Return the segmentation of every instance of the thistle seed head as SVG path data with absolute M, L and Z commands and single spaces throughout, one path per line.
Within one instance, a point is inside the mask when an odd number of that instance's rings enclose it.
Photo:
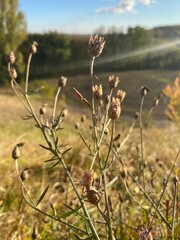
M 103 94 L 103 91 L 101 83 L 98 87 L 98 85 L 93 86 L 92 90 L 94 95 L 95 99 L 100 100 Z
M 40 115 L 44 115 L 46 113 L 47 109 L 46 108 L 46 104 L 44 104 L 40 107 L 39 111 Z
M 22 181 L 24 181 L 28 179 L 29 175 L 29 170 L 30 169 L 26 168 L 21 172 L 20 177 Z
M 144 86 L 142 86 L 140 90 L 140 94 L 142 97 L 146 95 L 147 95 L 147 94 L 150 90 L 148 87 Z
M 16 59 L 13 51 L 9 52 L 9 54 L 7 55 L 7 59 L 8 63 L 13 64 L 14 64 L 14 63 Z
M 58 86 L 61 87 L 65 87 L 65 86 L 67 82 L 67 78 L 63 76 L 61 76 L 58 81 Z
M 119 77 L 112 75 L 110 75 L 108 79 L 109 83 L 110 90 L 111 89 L 112 89 L 116 88 L 119 82 L 120 82 Z
M 93 37 L 94 36 L 90 36 L 89 40 L 88 49 L 89 52 L 92 57 L 99 57 L 103 50 L 105 43 L 104 38 L 100 36 L 96 35 Z
M 19 158 L 21 154 L 20 155 L 20 150 L 18 146 L 19 145 L 16 145 L 13 150 L 12 153 L 12 158 L 15 160 Z
M 120 98 L 118 99 L 122 102 L 124 99 L 126 95 L 126 92 L 122 90 L 119 89 L 117 92 L 117 96 L 116 94 L 117 98 Z
M 35 41 L 34 40 L 30 47 L 29 52 L 33 54 L 34 54 L 38 51 L 37 50 L 38 43 Z
M 97 205 L 101 199 L 100 193 L 95 188 L 91 187 L 91 188 L 87 190 L 87 197 L 88 201 L 92 204 Z
M 119 98 L 113 98 L 109 108 L 108 113 L 110 119 L 115 120 L 119 118 L 121 113 L 121 107 Z
M 82 178 L 79 183 L 80 183 L 80 186 L 87 191 L 89 189 L 92 187 L 94 179 L 93 176 L 93 172 L 91 171 L 87 172 L 84 172 Z

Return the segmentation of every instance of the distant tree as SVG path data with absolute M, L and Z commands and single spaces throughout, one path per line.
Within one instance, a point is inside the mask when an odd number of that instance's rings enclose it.
M 0 82 L 1 86 L 5 81 L 6 75 L 6 61 L 5 57 L 9 51 L 14 51 L 16 54 L 18 61 L 18 69 L 21 73 L 21 71 L 23 67 L 23 59 L 22 55 L 18 49 L 18 48 L 22 42 L 26 37 L 26 23 L 25 18 L 22 12 L 18 10 L 19 5 L 19 1 L 17 0 L 0 0 L 0 66 L 1 64 L 0 73 Z

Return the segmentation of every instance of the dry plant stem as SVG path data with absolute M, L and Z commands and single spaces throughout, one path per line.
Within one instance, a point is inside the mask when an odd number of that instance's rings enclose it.
M 176 183 L 178 182 L 174 183 L 174 198 L 173 196 L 174 200 L 173 204 L 172 219 L 172 229 L 171 234 L 172 240 L 174 240 L 174 236 L 175 224 L 176 211 L 177 201 L 176 202 L 177 198 L 177 189 L 178 183 Z
M 153 208 L 154 208 L 161 218 L 164 223 L 166 223 L 166 225 L 170 228 L 168 229 L 172 229 L 172 227 L 167 220 L 163 215 L 159 209 L 158 206 L 156 206 L 152 199 L 149 196 L 142 186 L 141 186 L 134 176 L 132 175 L 128 169 L 127 170 L 127 174 L 129 175 L 139 188 L 146 198 L 151 204 Z M 117 159 L 124 168 L 125 166 L 125 165 L 123 161 L 121 161 L 123 160 L 119 158 L 116 152 L 114 153 Z
M 87 219 L 93 235 L 96 240 L 100 240 L 100 239 L 92 222 L 90 218 L 89 214 L 87 210 L 83 199 L 78 192 L 78 191 L 75 184 L 67 167 L 64 161 L 61 157 L 59 153 L 58 149 L 55 149 L 54 154 L 61 162 L 66 173 L 76 194 L 81 205 L 85 215 Z
M 106 169 L 110 154 L 111 150 L 112 150 L 113 142 L 115 127 L 115 121 L 113 121 L 112 124 L 112 129 L 110 143 L 108 151 L 104 165 L 103 169 L 105 170 Z
M 59 86 L 54 100 L 54 106 L 52 116 L 52 123 L 54 123 L 56 110 L 58 98 L 61 90 L 61 86 L 60 88 Z
M 117 153 L 119 151 L 122 146 L 123 148 L 123 146 L 127 141 L 128 140 L 133 129 L 136 122 L 136 119 L 134 119 L 130 128 L 127 135 L 123 141 L 121 142 L 120 146 L 117 150 Z
M 108 235 L 108 240 L 113 240 L 114 238 L 112 228 L 111 217 L 110 213 L 109 204 L 107 192 L 106 185 L 107 185 L 106 178 L 106 171 L 105 169 L 102 173 L 103 191 L 104 190 L 105 203 L 107 214 L 107 223 L 109 232 Z
M 142 169 L 143 185 L 144 191 L 145 189 L 145 175 L 144 171 L 145 167 L 144 156 L 143 141 L 143 130 L 142 117 L 142 113 L 144 100 L 144 96 L 143 95 L 141 99 L 140 110 L 140 116 L 139 120 L 140 128 L 140 133 L 141 149 L 141 159 Z
M 172 173 L 175 166 L 180 153 L 180 148 L 175 158 L 171 169 L 168 176 L 166 181 L 165 184 L 165 185 L 162 192 L 158 202 L 157 204 L 157 208 L 156 207 L 155 212 L 149 224 L 147 225 L 152 226 L 152 224 L 156 215 L 157 211 L 156 209 L 160 209 L 159 208 L 160 204 L 162 199 L 165 192 L 170 178 Z
M 32 53 L 30 53 L 28 59 L 27 67 L 26 72 L 26 76 L 25 89 L 25 94 L 29 93 L 28 92 L 28 88 L 29 76 L 30 65 L 32 57 Z
M 98 142 L 97 127 L 97 114 L 95 110 L 95 101 L 93 92 L 94 80 L 94 67 L 95 57 L 92 57 L 91 62 L 90 70 L 91 84 L 91 92 L 92 108 L 92 117 L 93 123 L 94 139 L 94 152 L 98 147 Z

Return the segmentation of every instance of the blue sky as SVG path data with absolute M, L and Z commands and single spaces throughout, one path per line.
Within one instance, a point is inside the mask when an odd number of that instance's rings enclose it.
M 42 33 L 50 31 L 57 31 L 61 33 L 81 33 L 92 34 L 98 31 L 99 28 L 104 27 L 106 31 L 113 26 L 119 30 L 123 28 L 124 32 L 129 26 L 133 27 L 139 25 L 146 28 L 151 28 L 155 26 L 172 25 L 180 24 L 180 0 L 19 0 L 19 7 L 26 17 L 29 32 L 35 32 Z

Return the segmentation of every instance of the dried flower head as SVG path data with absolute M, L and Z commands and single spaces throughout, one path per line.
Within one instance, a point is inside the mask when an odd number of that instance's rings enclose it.
M 121 102 L 123 101 L 126 95 L 126 92 L 122 90 L 119 89 L 117 92 L 117 96 L 116 94 L 117 98 L 119 98 Z
M 64 108 L 62 112 L 62 115 L 61 115 L 64 119 L 66 117 L 68 113 L 68 109 L 66 108 Z
M 135 120 L 138 119 L 140 114 L 138 113 L 140 112 L 135 112 L 134 117 Z
M 30 169 L 26 168 L 21 172 L 20 177 L 22 181 L 24 181 L 28 179 L 29 175 L 29 170 Z
M 80 183 L 80 185 L 83 189 L 83 190 L 85 189 L 86 191 L 92 187 L 94 179 L 93 176 L 93 172 L 91 171 L 87 172 L 84 172 L 82 178 L 79 183 Z
M 46 113 L 47 109 L 46 108 L 46 104 L 44 104 L 40 107 L 39 111 L 40 115 L 44 115 Z
M 112 118 L 110 119 L 115 120 L 120 117 L 121 111 L 121 107 L 119 98 L 113 98 L 108 111 L 109 118 Z
M 14 63 L 16 59 L 13 51 L 9 52 L 9 54 L 7 55 L 7 59 L 8 63 L 13 64 L 14 64 Z
M 143 226 L 145 227 L 142 227 L 139 233 L 139 236 L 140 240 L 153 240 L 153 238 L 151 232 L 151 228 L 150 231 L 147 227 Z
M 84 123 L 86 119 L 86 115 L 82 115 L 81 118 L 81 122 Z
M 110 75 L 108 79 L 109 83 L 110 90 L 111 89 L 112 89 L 116 88 L 119 82 L 120 82 L 119 77 L 112 75 Z
M 93 86 L 92 90 L 94 95 L 95 99 L 99 100 L 102 96 L 103 92 L 102 86 L 101 83 L 98 87 L 98 85 Z
M 89 52 L 92 57 L 99 57 L 103 50 L 105 43 L 104 38 L 100 36 L 96 35 L 94 36 L 96 37 L 90 36 L 89 41 L 88 48 Z
M 63 76 L 61 76 L 58 81 L 59 88 L 60 87 L 65 87 L 65 86 L 67 82 L 67 78 Z
M 92 187 L 91 188 L 87 190 L 87 198 L 90 203 L 96 205 L 98 204 L 101 198 L 101 196 L 97 189 L 96 189 Z
M 12 153 L 12 158 L 15 160 L 19 158 L 20 156 L 20 150 L 18 146 L 16 145 L 13 150 Z
M 120 174 L 123 179 L 127 177 L 127 171 L 126 167 L 122 167 L 119 169 L 120 173 Z
M 144 86 L 142 86 L 140 90 L 140 94 L 142 97 L 146 95 L 147 95 L 147 94 L 150 90 L 148 87 Z
M 33 54 L 34 54 L 38 51 L 37 50 L 38 43 L 35 41 L 34 40 L 30 47 L 29 52 Z

